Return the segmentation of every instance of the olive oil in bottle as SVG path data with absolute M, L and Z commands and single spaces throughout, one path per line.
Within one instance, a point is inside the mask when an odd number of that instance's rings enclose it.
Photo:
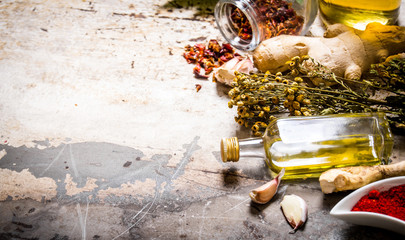
M 239 140 L 235 137 L 222 139 L 221 144 L 222 159 L 224 162 L 237 161 L 241 158 L 256 157 L 264 158 L 273 176 L 284 168 L 285 172 L 283 179 L 291 179 L 319 177 L 321 173 L 329 169 L 343 167 L 361 165 L 375 165 L 386 163 L 392 152 L 393 144 L 392 134 L 385 114 L 381 113 L 360 113 L 356 114 L 341 114 L 322 116 L 281 118 L 270 122 L 262 137 Z
M 399 13 L 399 9 L 401 4 L 401 0 L 319 0 L 319 9 L 321 18 L 327 25 L 337 23 L 342 23 L 346 25 L 360 30 L 364 30 L 369 22 L 378 22 L 388 26 L 396 23 Z

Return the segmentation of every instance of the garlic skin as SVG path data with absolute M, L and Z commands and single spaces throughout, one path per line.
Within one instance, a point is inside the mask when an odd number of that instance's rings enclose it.
M 263 204 L 265 204 L 271 200 L 276 193 L 281 180 L 285 172 L 285 171 L 284 167 L 281 171 L 274 179 L 267 183 L 257 188 L 252 190 L 249 195 L 252 201 L 256 203 Z
M 302 226 L 303 226 L 307 219 L 308 212 L 308 208 L 306 202 L 300 197 L 296 195 L 292 194 L 290 195 L 286 195 L 283 199 L 280 204 L 282 211 L 285 217 L 293 229 L 290 233 L 295 233 L 298 228 Z
M 224 64 L 220 67 L 215 69 L 212 77 L 214 81 L 216 81 L 230 86 L 233 81 L 235 77 L 235 71 L 245 73 L 247 74 L 255 70 L 253 63 L 253 62 L 249 57 L 243 58 L 239 56 L 233 58 Z

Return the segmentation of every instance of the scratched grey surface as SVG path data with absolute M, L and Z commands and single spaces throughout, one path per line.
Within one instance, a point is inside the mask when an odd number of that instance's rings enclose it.
M 0 170 L 5 169 L 18 173 L 26 169 L 38 179 L 48 178 L 56 183 L 56 196 L 49 200 L 38 201 L 27 198 L 16 200 L 11 196 L 0 202 L 0 239 L 400 239 L 399 235 L 382 229 L 353 225 L 333 218 L 328 214 L 332 207 L 349 193 L 322 194 L 317 180 L 283 181 L 275 198 L 265 206 L 251 203 L 248 197 L 249 191 L 270 179 L 265 165 L 260 159 L 232 164 L 224 164 L 220 161 L 218 144 L 220 137 L 231 136 L 247 137 L 249 133 L 233 122 L 234 111 L 227 108 L 226 87 L 211 82 L 193 79 L 190 66 L 180 56 L 185 45 L 213 38 L 221 38 L 211 15 L 214 1 L 155 1 L 151 2 L 123 1 L 79 1 L 61 1 L 0 1 L 0 69 L 2 74 L 0 108 L 0 151 L 6 153 L 0 160 Z M 309 217 L 305 226 L 294 234 L 288 234 L 291 229 L 281 213 L 279 203 L 285 194 L 298 194 L 309 204 Z M 153 183 L 146 193 L 140 189 L 128 194 L 117 192 L 102 198 L 100 192 L 110 189 L 120 189 L 122 184 Z M 65 180 L 69 174 L 78 188 L 83 188 L 89 178 L 95 179 L 96 188 L 68 196 Z M 392 162 L 404 160 L 404 136 L 396 135 Z M 195 83 L 203 86 L 200 92 L 195 92 Z M 24 185 L 14 187 L 25 192 Z
M 317 180 L 294 181 L 286 182 L 281 185 L 278 194 L 268 205 L 258 205 L 250 202 L 247 194 L 252 187 L 259 186 L 265 172 L 260 170 L 263 166 L 258 163 L 253 166 L 259 170 L 250 172 L 246 177 L 258 180 L 257 184 L 242 188 L 238 186 L 239 176 L 233 172 L 232 168 L 224 167 L 223 184 L 227 191 L 200 186 L 202 192 L 207 191 L 212 196 L 205 198 L 202 193 L 195 197 L 185 197 L 170 191 L 170 183 L 175 173 L 179 170 L 179 166 L 172 168 L 165 166 L 170 156 L 155 156 L 156 161 L 142 161 L 143 155 L 139 150 L 107 143 L 79 143 L 47 148 L 41 150 L 23 147 L 15 148 L 4 145 L 0 146 L 9 153 L 2 159 L 1 167 L 19 171 L 28 166 L 35 176 L 44 177 L 59 178 L 67 172 L 77 176 L 73 179 L 83 185 L 83 176 L 109 179 L 108 186 L 115 187 L 129 179 L 140 179 L 153 178 L 168 185 L 165 189 L 157 189 L 156 194 L 140 201 L 129 198 L 111 197 L 101 204 L 96 197 L 97 190 L 107 188 L 101 183 L 95 191 L 79 194 L 73 197 L 65 196 L 63 184 L 59 184 L 57 198 L 41 202 L 31 200 L 5 201 L 0 203 L 1 213 L 1 239 L 79 239 L 85 236 L 86 239 L 135 239 L 139 238 L 156 239 L 286 239 L 294 238 L 311 239 L 368 239 L 372 238 L 393 239 L 401 236 L 388 231 L 375 228 L 351 225 L 332 218 L 329 214 L 330 209 L 348 193 L 322 195 Z M 309 218 L 304 228 L 293 235 L 288 233 L 290 229 L 279 208 L 279 202 L 284 194 L 297 194 L 303 197 L 309 205 Z M 77 173 L 65 167 L 71 166 L 72 156 L 76 156 L 76 164 Z M 57 161 L 44 173 L 44 166 L 48 166 L 56 156 L 59 156 Z M 397 159 L 402 152 L 396 149 L 393 158 Z M 124 166 L 127 161 L 132 163 L 129 167 Z M 27 162 L 35 162 L 35 164 L 21 164 Z M 403 136 L 396 144 L 404 141 Z

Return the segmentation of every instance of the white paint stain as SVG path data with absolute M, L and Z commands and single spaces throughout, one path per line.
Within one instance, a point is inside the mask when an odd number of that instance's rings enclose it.
M 102 200 L 109 196 L 113 196 L 135 197 L 140 196 L 145 197 L 149 195 L 151 196 L 156 193 L 155 192 L 156 185 L 156 181 L 152 179 L 147 179 L 143 182 L 138 180 L 133 183 L 128 182 L 126 183 L 121 184 L 119 188 L 114 188 L 108 187 L 107 189 L 98 191 L 98 197 Z
M 95 183 L 97 180 L 98 179 L 88 177 L 86 183 L 84 187 L 80 188 L 77 187 L 77 183 L 74 182 L 72 177 L 70 174 L 66 174 L 65 183 L 66 195 L 72 196 L 83 192 L 88 192 L 93 190 L 99 186 Z
M 6 157 L 7 153 L 5 149 L 2 149 L 0 152 L 0 161 L 5 155 Z
M 46 177 L 37 178 L 29 172 L 29 169 L 24 169 L 20 172 L 13 171 L 8 169 L 0 169 L 0 201 L 4 201 L 10 196 L 13 200 L 28 199 L 32 199 L 38 201 L 49 200 L 57 196 L 57 187 L 56 183 L 53 179 Z

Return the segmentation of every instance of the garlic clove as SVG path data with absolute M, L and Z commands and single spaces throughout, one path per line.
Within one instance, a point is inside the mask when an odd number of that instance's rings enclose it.
M 293 228 L 293 230 L 289 233 L 293 233 L 306 222 L 308 213 L 308 210 L 306 202 L 300 197 L 296 195 L 292 194 L 292 195 L 285 195 L 280 205 L 283 213 L 285 217 L 289 223 Z
M 253 202 L 261 204 L 265 204 L 271 200 L 276 193 L 281 180 L 285 172 L 285 171 L 284 167 L 281 171 L 274 179 L 267 183 L 257 188 L 252 190 L 249 195 Z
M 247 74 L 252 71 L 255 70 L 253 62 L 250 58 L 243 58 L 239 56 L 238 56 L 231 59 L 225 63 L 220 67 L 215 69 L 212 77 L 214 81 L 215 81 L 231 86 L 232 83 L 235 77 L 235 71 L 245 73 Z
M 236 71 L 248 74 L 252 71 L 254 71 L 254 65 L 252 60 L 248 57 L 247 57 L 238 62 L 234 68 Z

